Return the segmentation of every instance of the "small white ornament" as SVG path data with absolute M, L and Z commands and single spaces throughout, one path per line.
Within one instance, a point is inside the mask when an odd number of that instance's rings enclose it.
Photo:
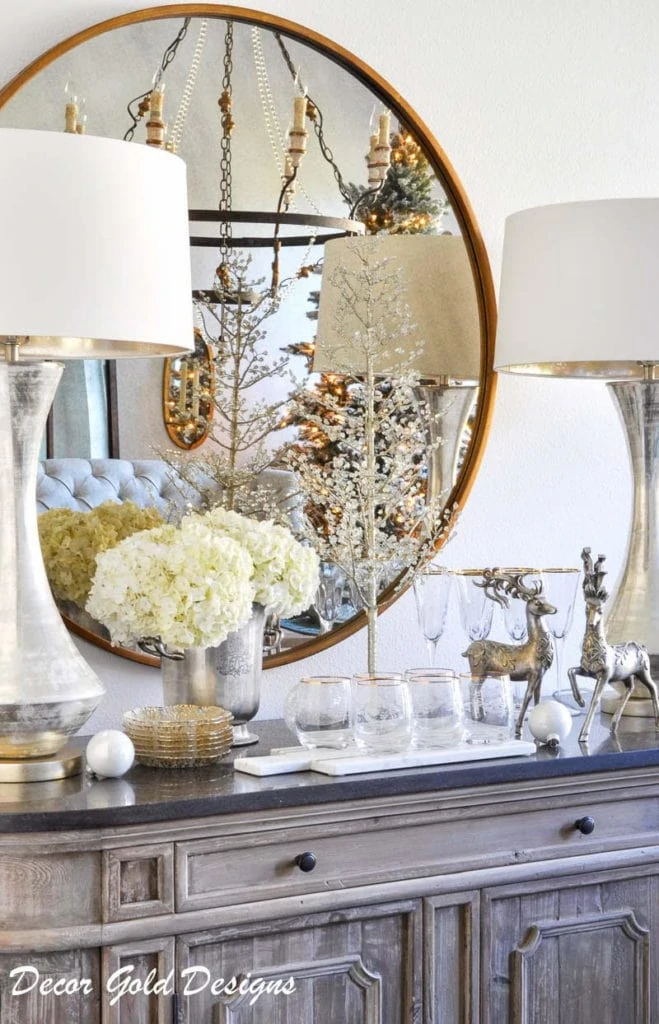
M 553 700 L 546 700 L 541 702 L 533 708 L 528 717 L 528 726 L 533 736 L 540 743 L 555 747 L 565 740 L 569 735 L 572 727 L 572 718 L 565 705 Z
M 123 775 L 133 764 L 135 752 L 133 743 L 127 735 L 118 730 L 102 730 L 93 736 L 86 747 L 86 758 L 87 768 L 99 778 L 117 778 Z

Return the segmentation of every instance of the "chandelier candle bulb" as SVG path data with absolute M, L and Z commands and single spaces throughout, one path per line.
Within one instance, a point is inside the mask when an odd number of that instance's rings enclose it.
M 294 97 L 294 116 L 293 127 L 295 132 L 304 131 L 305 129 L 305 119 L 307 103 L 306 96 L 302 95 Z
M 381 114 L 379 118 L 379 146 L 389 146 L 390 126 L 390 114 L 388 111 Z
M 147 145 L 162 148 L 164 147 L 165 133 L 165 125 L 163 119 L 164 89 L 164 83 L 161 83 L 152 90 L 149 103 L 150 117 L 146 124 L 147 134 Z
M 66 97 L 65 114 L 65 133 L 76 133 L 77 129 L 78 117 L 79 110 L 75 84 L 72 80 L 68 80 L 65 86 L 64 91 Z

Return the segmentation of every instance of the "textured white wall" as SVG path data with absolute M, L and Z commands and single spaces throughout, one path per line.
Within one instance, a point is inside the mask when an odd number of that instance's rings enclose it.
M 504 218 L 512 211 L 534 204 L 601 197 L 658 195 L 659 191 L 659 132 L 657 126 L 659 7 L 651 0 L 533 0 L 417 0 L 406 5 L 397 0 L 333 0 L 259 0 L 263 9 L 304 23 L 352 50 L 388 79 L 416 109 L 442 143 L 463 182 L 478 218 L 498 281 Z M 630 480 L 624 443 L 612 404 L 603 385 L 504 378 L 500 379 L 494 422 L 482 468 L 445 561 L 453 565 L 505 563 L 558 565 L 577 564 L 584 543 L 607 553 L 612 579 L 620 566 L 629 522 Z M 0 67 L 6 80 L 41 51 L 80 28 L 138 6 L 118 0 L 23 0 L 0 7 Z M 85 647 L 85 652 L 108 684 L 108 697 L 90 725 L 117 724 L 122 708 L 159 699 L 157 674 Z M 403 667 L 423 659 L 411 597 L 407 595 L 381 618 L 381 666 Z M 363 666 L 364 638 L 359 636 L 303 664 L 304 671 L 338 672 Z M 297 664 L 265 674 L 262 713 L 265 717 L 279 713 L 282 697 L 303 666 Z M 578 619 L 569 644 L 568 659 L 577 653 L 581 623 Z M 453 652 L 462 645 L 456 634 Z

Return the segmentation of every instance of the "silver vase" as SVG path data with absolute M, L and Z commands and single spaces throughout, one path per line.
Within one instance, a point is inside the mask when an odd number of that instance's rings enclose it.
M 51 593 L 42 559 L 37 524 L 35 494 L 40 439 L 62 370 L 61 364 L 46 362 L 9 364 L 0 363 L 0 612 L 0 758 L 26 758 L 54 755 L 85 722 L 104 694 L 101 682 L 78 651 L 63 623 Z
M 163 697 L 165 705 L 189 703 L 204 706 L 221 706 L 234 715 L 234 747 L 258 742 L 259 738 L 248 730 L 247 724 L 256 714 L 259 708 L 263 639 L 266 611 L 263 606 L 254 603 L 252 617 L 244 626 L 229 635 L 223 643 L 215 647 L 192 647 L 184 650 L 182 659 L 163 657 L 161 663 L 163 686 Z

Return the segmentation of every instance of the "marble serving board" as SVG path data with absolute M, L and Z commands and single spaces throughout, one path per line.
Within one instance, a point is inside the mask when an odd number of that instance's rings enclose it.
M 521 740 L 512 740 L 501 743 L 475 744 L 464 743 L 448 748 L 428 748 L 388 754 L 365 754 L 355 748 L 336 749 L 320 748 L 310 750 L 300 747 L 276 748 L 267 756 L 239 757 L 234 760 L 234 770 L 257 776 L 265 776 L 304 771 L 311 771 L 333 776 L 340 776 L 406 768 L 419 767 L 531 755 L 536 753 L 535 743 Z

